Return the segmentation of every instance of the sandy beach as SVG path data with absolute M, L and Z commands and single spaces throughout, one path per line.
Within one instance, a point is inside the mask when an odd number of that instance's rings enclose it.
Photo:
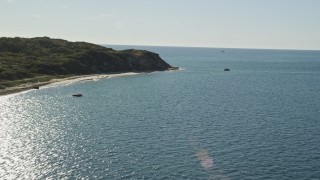
M 21 92 L 34 89 L 48 88 L 48 87 L 60 85 L 71 84 L 77 82 L 84 81 L 88 81 L 101 79 L 108 78 L 123 76 L 135 75 L 140 73 L 132 72 L 126 72 L 128 73 L 103 74 L 99 74 L 85 75 L 68 77 L 66 78 L 52 79 L 48 81 L 43 82 L 33 83 L 22 84 L 18 86 L 11 87 L 1 90 L 0 91 L 0 96 L 12 94 Z

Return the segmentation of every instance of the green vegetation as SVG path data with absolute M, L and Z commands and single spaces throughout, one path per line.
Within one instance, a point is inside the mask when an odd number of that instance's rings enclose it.
M 152 71 L 159 70 L 166 70 L 172 68 L 172 67 L 160 58 L 158 54 L 146 51 L 130 49 L 132 50 L 117 51 L 110 48 L 106 48 L 102 46 L 84 42 L 71 42 L 60 39 L 51 39 L 47 37 L 30 38 L 0 38 L 0 89 L 3 88 L 30 82 L 38 82 L 47 81 L 53 78 L 58 78 L 76 75 L 94 74 L 101 73 L 130 72 Z

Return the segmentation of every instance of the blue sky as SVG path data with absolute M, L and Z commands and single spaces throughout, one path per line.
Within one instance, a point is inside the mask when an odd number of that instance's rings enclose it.
M 173 46 L 225 47 L 242 48 L 294 49 L 311 49 L 320 50 L 320 0 L 0 0 L 0 36 L 13 37 L 31 37 L 46 36 L 74 41 L 85 41 L 102 44 L 150 45 Z

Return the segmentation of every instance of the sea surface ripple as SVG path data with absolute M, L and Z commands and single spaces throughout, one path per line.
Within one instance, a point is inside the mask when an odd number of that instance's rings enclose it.
M 183 70 L 176 71 L 148 73 L 61 85 L 0 97 L 0 179 L 185 179 L 320 179 L 320 82 L 320 51 L 257 50 L 239 49 L 220 49 L 198 48 L 148 47 L 134 47 L 155 51 L 172 65 L 182 67 Z M 81 93 L 85 96 L 81 98 L 71 97 L 75 93 Z M 128 48 L 124 46 L 113 46 L 119 49 Z M 231 68 L 230 72 L 223 71 L 224 68 Z

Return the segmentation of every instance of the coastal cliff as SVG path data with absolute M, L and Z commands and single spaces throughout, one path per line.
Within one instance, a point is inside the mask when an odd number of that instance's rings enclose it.
M 61 78 L 73 76 L 94 74 L 109 73 L 136 72 L 144 72 L 169 70 L 174 68 L 163 60 L 158 54 L 143 50 L 136 50 L 132 49 L 128 50 L 118 51 L 95 44 L 84 42 L 71 42 L 60 39 L 52 39 L 47 37 L 27 38 L 0 38 L 0 89 L 4 89 L 8 87 L 15 86 L 21 84 L 47 81 L 54 78 Z

